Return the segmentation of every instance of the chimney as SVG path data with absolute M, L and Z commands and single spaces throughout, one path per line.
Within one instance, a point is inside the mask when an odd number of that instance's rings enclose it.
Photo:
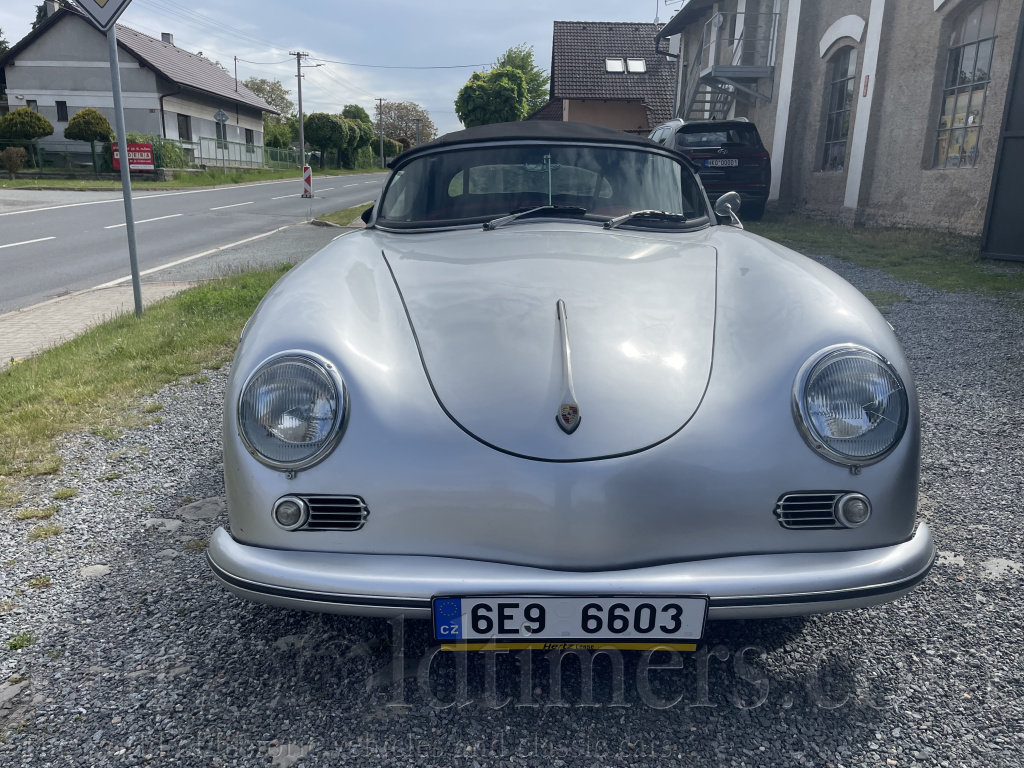
M 163 42 L 168 43 L 172 45 L 174 44 L 173 33 L 161 33 L 161 38 Z
M 51 16 L 57 12 L 58 6 L 56 0 L 44 0 L 44 6 L 46 17 Z

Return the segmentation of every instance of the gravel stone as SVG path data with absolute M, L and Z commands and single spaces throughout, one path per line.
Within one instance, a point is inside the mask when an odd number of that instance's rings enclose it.
M 41 542 L 25 542 L 28 524 L 10 517 L 0 529 L 0 698 L 0 766 L 19 766 L 354 766 L 641 768 L 661 766 L 854 768 L 863 765 L 965 768 L 1018 768 L 1024 764 L 1024 560 L 1024 324 L 1015 300 L 940 292 L 826 257 L 815 257 L 862 289 L 894 291 L 907 297 L 888 314 L 915 373 L 923 413 L 920 517 L 932 525 L 943 556 L 925 582 L 907 597 L 872 609 L 789 620 L 713 622 L 697 653 L 656 656 L 644 676 L 639 653 L 623 653 L 620 678 L 607 657 L 595 658 L 592 675 L 582 675 L 579 659 L 545 654 L 436 654 L 426 622 L 404 622 L 404 658 L 392 657 L 393 623 L 380 619 L 291 612 L 238 599 L 217 586 L 195 541 L 205 541 L 226 519 L 213 500 L 224 495 L 220 429 L 226 368 L 156 393 L 163 420 L 110 441 L 88 434 L 71 435 L 60 442 L 62 472 L 28 482 L 22 507 L 42 506 L 60 486 L 79 488 L 53 518 L 65 531 Z M 81 579 L 80 570 L 98 562 L 111 567 L 105 578 Z M 37 641 L 16 651 L 6 645 L 18 633 L 32 633 Z M 550 662 L 561 661 L 561 684 L 552 685 Z M 580 680 L 593 679 L 592 697 Z M 429 669 L 428 687 L 417 673 Z
M 81 568 L 80 571 L 81 576 L 85 578 L 95 578 L 107 576 L 111 570 L 109 566 L 103 565 L 93 565 Z

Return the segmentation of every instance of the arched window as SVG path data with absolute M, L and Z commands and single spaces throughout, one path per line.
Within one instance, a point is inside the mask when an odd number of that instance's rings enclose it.
M 843 171 L 845 167 L 847 144 L 851 121 L 851 112 L 856 87 L 855 83 L 857 63 L 857 51 L 851 47 L 844 47 L 835 53 L 829 61 L 825 97 L 827 99 L 823 156 L 821 166 L 822 172 Z
M 985 0 L 968 13 L 951 33 L 933 167 L 940 168 L 973 167 L 977 161 L 987 88 L 990 81 L 998 0 Z

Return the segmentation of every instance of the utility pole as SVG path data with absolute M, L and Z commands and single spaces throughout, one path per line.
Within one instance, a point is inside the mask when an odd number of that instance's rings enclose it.
M 236 94 L 238 91 L 238 74 L 237 69 L 238 57 L 234 55 L 234 70 L 235 88 Z
M 421 126 L 422 118 L 413 118 L 416 126 L 416 145 L 417 147 L 421 145 Z
M 302 66 L 301 61 L 304 56 L 308 56 L 308 52 L 289 52 L 289 55 L 293 55 L 296 57 L 297 71 L 297 80 L 298 84 L 297 89 L 299 124 L 299 140 L 300 148 L 301 165 L 304 169 L 306 164 L 305 158 L 304 129 L 304 120 L 302 102 Z
M 382 169 L 385 167 L 384 158 L 384 146 L 383 123 L 383 108 L 384 98 L 378 98 L 379 129 L 381 165 Z

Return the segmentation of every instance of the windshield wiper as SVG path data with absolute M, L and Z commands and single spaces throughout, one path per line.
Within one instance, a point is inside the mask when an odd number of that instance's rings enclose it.
M 527 215 L 541 211 L 550 210 L 560 213 L 579 215 L 586 215 L 587 209 L 578 206 L 551 204 L 547 204 L 531 208 L 523 209 L 515 209 L 508 215 L 500 217 L 484 223 L 483 230 L 493 230 Z
M 665 219 L 681 223 L 688 221 L 687 217 L 682 214 L 650 209 L 644 209 L 635 211 L 612 218 L 605 222 L 603 226 L 607 229 L 613 229 L 635 217 Z

